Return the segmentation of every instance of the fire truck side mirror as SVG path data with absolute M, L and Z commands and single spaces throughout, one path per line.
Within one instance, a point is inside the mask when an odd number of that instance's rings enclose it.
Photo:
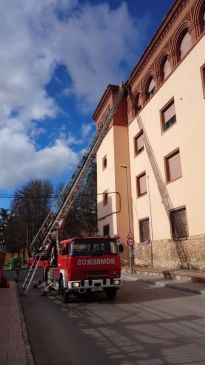
M 120 243 L 118 247 L 119 247 L 119 252 L 123 252 L 124 250 L 123 244 Z

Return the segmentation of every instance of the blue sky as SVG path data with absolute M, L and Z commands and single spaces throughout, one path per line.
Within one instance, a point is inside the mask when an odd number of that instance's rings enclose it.
M 9 207 L 11 194 L 32 178 L 48 179 L 55 184 L 59 182 L 66 182 L 80 157 L 95 132 L 95 124 L 92 120 L 92 115 L 107 85 L 114 84 L 127 79 L 140 56 L 154 34 L 174 0 L 152 0 L 148 1 L 134 0 L 28 0 L 0 0 L 0 63 L 1 67 L 0 78 L 0 207 Z

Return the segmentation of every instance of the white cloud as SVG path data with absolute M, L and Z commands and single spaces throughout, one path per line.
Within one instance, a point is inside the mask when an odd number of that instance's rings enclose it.
M 85 139 L 89 136 L 92 131 L 92 125 L 87 123 L 83 123 L 81 128 L 82 134 L 82 138 Z
M 126 77 L 125 66 L 131 65 L 136 58 L 137 44 L 141 44 L 141 40 L 142 36 L 141 31 L 144 24 L 144 19 L 137 29 L 133 20 L 128 13 L 126 5 L 123 3 L 120 7 L 111 11 L 107 4 L 103 4 L 94 6 L 89 5 L 82 7 L 81 11 L 77 12 L 66 24 L 56 24 L 58 34 L 60 39 L 57 43 L 59 52 L 62 56 L 62 60 L 66 65 L 73 83 L 66 91 L 68 95 L 72 92 L 76 95 L 83 107 L 88 109 L 95 106 L 99 99 L 100 95 L 108 83 L 118 83 Z
M 0 131 L 0 172 L 1 170 L 0 179 L 0 186 L 7 188 L 15 188 L 16 185 L 31 178 L 54 178 L 64 171 L 69 172 L 70 168 L 72 169 L 73 165 L 77 163 L 78 159 L 78 154 L 72 151 L 71 148 L 66 145 L 64 140 L 57 139 L 53 146 L 44 148 L 38 151 L 28 138 L 27 136 L 17 132 L 12 133 L 9 129 L 5 128 Z
M 112 11 L 107 4 L 101 4 L 95 5 L 84 2 L 79 3 L 73 0 L 0 0 L 0 22 L 1 26 L 0 39 L 0 58 L 1 62 L 0 83 L 0 188 L 14 187 L 25 180 L 36 177 L 47 178 L 59 175 L 68 167 L 76 163 L 77 155 L 70 146 L 77 143 L 77 138 L 69 133 L 62 136 L 59 128 L 58 139 L 47 145 L 39 147 L 36 140 L 40 133 L 45 134 L 44 120 L 48 118 L 55 118 L 60 110 L 55 99 L 48 95 L 45 88 L 52 78 L 55 69 L 58 64 L 64 64 L 67 68 L 71 83 L 66 87 L 70 94 L 74 95 L 79 107 L 83 110 L 93 110 L 101 94 L 108 83 L 118 82 L 125 77 L 125 69 L 123 63 L 128 64 L 133 61 L 134 53 L 137 49 L 136 45 L 143 22 L 139 23 L 138 29 L 130 16 L 124 3 Z M 88 138 L 91 128 L 90 124 L 82 124 L 82 140 Z M 50 122 L 50 132 L 53 126 Z

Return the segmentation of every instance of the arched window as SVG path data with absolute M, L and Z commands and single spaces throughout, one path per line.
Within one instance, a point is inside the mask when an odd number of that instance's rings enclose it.
M 162 71 L 162 81 L 166 79 L 169 75 L 171 72 L 171 65 L 167 57 L 164 61 Z
M 196 22 L 197 26 L 197 37 L 205 31 L 205 0 L 199 0 L 198 3 L 200 4 L 200 8 L 197 7 L 194 21 Z
M 205 5 L 204 3 L 204 8 L 203 8 L 200 21 L 200 26 L 201 24 L 200 29 L 201 33 L 203 33 L 205 30 Z
M 135 101 L 135 107 L 134 105 L 135 109 L 135 114 L 136 114 L 140 111 L 142 106 L 141 101 L 141 96 L 139 92 L 136 96 Z
M 148 84 L 147 82 L 146 93 L 146 100 L 148 100 L 155 92 L 155 82 L 153 78 L 150 78 Z
M 184 58 L 184 57 L 188 52 L 191 48 L 192 46 L 192 40 L 191 36 L 188 31 L 186 31 L 183 36 L 180 43 L 179 42 L 178 55 L 178 60 L 180 60 Z

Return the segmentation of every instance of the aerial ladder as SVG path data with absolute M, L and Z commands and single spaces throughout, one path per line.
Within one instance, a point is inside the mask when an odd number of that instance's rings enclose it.
M 58 236 L 58 233 L 76 198 L 83 184 L 83 183 L 89 172 L 98 150 L 103 140 L 109 129 L 112 120 L 124 95 L 126 95 L 126 86 L 122 82 L 116 95 L 112 106 L 104 117 L 100 127 L 97 132 L 77 166 L 73 174 L 64 187 L 39 230 L 31 243 L 31 250 L 35 251 L 34 259 L 27 275 L 21 289 L 21 294 L 26 294 L 29 289 L 37 271 L 39 262 L 44 257 L 48 258 L 51 254 Z
M 162 175 L 155 157 L 154 152 L 148 137 L 144 124 L 140 115 L 137 118 L 138 125 L 141 131 L 142 130 L 143 131 L 143 135 L 144 143 L 147 153 L 158 187 L 160 194 L 168 219 L 170 219 L 170 213 L 174 208 L 171 200 L 165 183 L 162 177 Z M 178 240 L 176 244 L 176 248 L 182 267 L 190 268 L 190 264 L 189 259 L 184 249 L 180 240 Z M 177 228 L 179 229 L 183 229 L 181 222 L 177 222 Z

